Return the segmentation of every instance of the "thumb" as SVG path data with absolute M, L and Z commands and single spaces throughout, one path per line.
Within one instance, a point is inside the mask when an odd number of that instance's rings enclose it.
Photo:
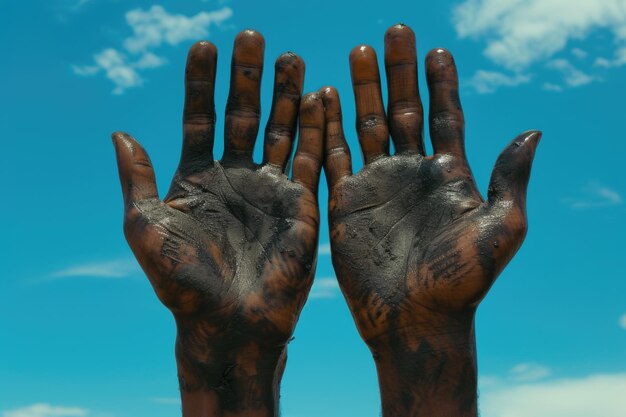
M 518 205 L 519 208 L 525 209 L 527 187 L 536 148 L 543 134 L 539 131 L 531 130 L 518 135 L 502 152 L 499 156 L 493 170 L 488 190 L 488 200 L 490 204 L 506 201 L 511 201 Z
M 128 134 L 121 132 L 116 132 L 112 134 L 112 138 L 116 153 L 120 180 L 125 204 L 125 206 L 145 199 L 158 198 L 158 194 L 154 171 L 150 160 L 146 152 L 138 142 Z

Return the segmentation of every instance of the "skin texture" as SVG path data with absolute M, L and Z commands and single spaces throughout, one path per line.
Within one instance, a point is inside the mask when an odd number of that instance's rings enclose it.
M 185 73 L 185 103 L 183 117 L 183 144 L 180 163 L 165 200 L 158 197 L 153 169 L 146 152 L 133 138 L 123 132 L 113 134 L 124 199 L 124 231 L 129 244 L 162 303 L 173 313 L 177 327 L 176 353 L 184 417 L 231 416 L 277 416 L 280 380 L 285 366 L 287 346 L 312 283 L 316 263 L 319 223 L 317 192 L 323 156 L 324 111 L 321 98 L 316 93 L 301 98 L 305 64 L 296 54 L 286 52 L 276 60 L 273 105 L 265 133 L 263 164 L 255 164 L 251 156 L 259 127 L 260 105 L 260 86 L 263 63 L 264 40 L 259 33 L 247 30 L 236 36 L 232 60 L 231 83 L 225 119 L 225 152 L 220 162 L 213 158 L 215 111 L 213 99 L 217 50 L 210 42 L 199 42 L 190 49 Z M 291 181 L 284 172 L 292 152 L 298 114 L 300 118 L 300 132 Z
M 474 315 L 478 305 L 502 270 L 520 247 L 527 230 L 525 203 L 531 164 L 541 134 L 535 130 L 521 134 L 506 147 L 497 160 L 492 176 L 487 201 L 481 197 L 466 159 L 464 144 L 464 120 L 458 93 L 457 71 L 452 55 L 444 49 L 434 49 L 426 56 L 426 73 L 430 98 L 429 122 L 434 155 L 425 156 L 423 135 L 423 113 L 417 84 L 417 64 L 414 33 L 406 25 L 395 25 L 385 33 L 385 64 L 389 94 L 387 112 L 383 104 L 376 54 L 370 46 L 358 46 L 350 53 L 350 65 L 357 112 L 356 128 L 366 166 L 358 173 L 352 176 L 350 153 L 342 131 L 339 97 L 333 87 L 320 90 L 326 111 L 325 169 L 329 187 L 329 218 L 333 264 L 341 287 L 361 335 L 372 351 L 378 369 L 384 417 L 428 416 L 433 417 L 477 416 Z M 395 154 L 389 154 L 389 134 L 393 139 Z

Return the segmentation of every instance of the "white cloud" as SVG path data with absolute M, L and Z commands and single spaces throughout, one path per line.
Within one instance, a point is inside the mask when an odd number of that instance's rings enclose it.
M 625 314 L 620 317 L 619 323 L 622 328 L 626 329 L 626 314 Z
M 327 277 L 325 278 L 316 278 L 310 293 L 309 297 L 314 299 L 327 298 L 333 298 L 339 294 L 339 286 L 336 278 L 332 277 Z
M 594 65 L 597 67 L 608 68 L 617 67 L 621 66 L 626 65 L 626 47 L 621 47 L 614 52 L 614 58 L 610 59 L 599 57 L 596 59 Z
M 75 407 L 68 407 L 54 406 L 44 403 L 39 404 L 35 404 L 22 408 L 5 411 L 3 413 L 3 417 L 81 417 L 88 416 L 89 412 L 83 408 Z
M 331 248 L 330 243 L 323 243 L 325 244 L 320 244 L 318 248 L 318 255 L 330 255 L 331 253 Z
M 530 82 L 530 76 L 520 74 L 508 75 L 500 72 L 492 71 L 478 70 L 468 82 L 478 93 L 490 93 L 495 92 L 498 87 L 507 86 L 511 87 Z
M 571 87 L 576 87 L 585 85 L 590 83 L 595 80 L 595 77 L 591 76 L 576 68 L 566 59 L 556 59 L 548 62 L 547 67 L 558 71 L 562 73 L 565 84 Z
M 94 263 L 82 264 L 69 267 L 55 272 L 50 275 L 51 278 L 91 277 L 98 278 L 124 278 L 140 272 L 140 270 L 135 260 L 130 259 L 126 260 L 118 260 Z
M 82 66 L 72 65 L 73 72 L 78 75 L 83 76 L 89 76 L 94 75 L 100 71 L 100 67 L 98 66 Z
M 147 52 L 142 55 L 142 57 L 135 63 L 135 67 L 140 69 L 155 68 L 166 64 L 168 62 L 165 58 L 158 56 L 151 52 Z
M 615 47 L 614 58 L 596 61 L 596 66 L 617 66 L 626 64 L 626 52 L 621 50 L 626 47 L 626 0 L 598 0 L 573 3 L 569 0 L 466 0 L 454 8 L 452 18 L 457 33 L 461 38 L 484 39 L 486 43 L 484 51 L 485 56 L 494 63 L 519 75 L 525 73 L 532 65 L 551 58 L 556 54 L 564 50 L 570 41 L 583 39 L 596 30 L 606 30 L 612 35 Z M 598 79 L 570 66 L 566 68 L 557 63 L 562 73 L 566 85 L 572 87 L 583 85 Z M 581 59 L 586 57 L 588 53 L 579 48 L 573 48 L 572 54 Z
M 599 374 L 579 378 L 561 379 L 542 382 L 524 383 L 508 383 L 491 377 L 486 385 L 481 378 L 481 411 L 483 415 L 491 417 L 596 417 L 623 417 L 626 409 L 626 374 Z
M 208 36 L 208 28 L 212 25 L 218 25 L 232 16 L 233 12 L 229 7 L 210 12 L 201 12 L 193 16 L 170 14 L 161 6 L 155 5 L 148 10 L 137 9 L 126 12 L 126 20 L 135 34 L 124 41 L 124 48 L 133 53 L 142 52 L 150 48 L 158 47 L 165 43 L 175 46 L 184 41 L 194 39 L 198 39 Z
M 139 72 L 148 69 L 153 69 L 164 65 L 168 62 L 164 57 L 156 55 L 152 50 L 160 47 L 164 44 L 175 46 L 184 41 L 191 40 L 199 40 L 208 36 L 210 26 L 220 24 L 231 17 L 234 12 L 228 6 L 211 12 L 201 12 L 193 16 L 188 16 L 168 13 L 162 6 L 154 5 L 149 10 L 135 9 L 126 13 L 126 20 L 134 34 L 123 41 L 124 53 L 115 48 L 107 48 L 93 56 L 95 64 L 81 66 L 73 65 L 72 69 L 75 74 L 86 77 L 93 76 L 101 72 L 116 85 L 112 94 L 123 94 L 127 89 L 142 86 L 145 81 Z
M 585 59 L 588 55 L 588 53 L 582 49 L 578 48 L 574 47 L 576 48 L 572 48 L 571 52 L 576 58 L 581 59 Z
M 562 86 L 560 86 L 560 85 L 548 82 L 545 82 L 542 87 L 543 87 L 544 90 L 549 91 L 559 92 L 563 90 Z
M 117 86 L 113 91 L 114 94 L 121 94 L 125 89 L 142 85 L 143 84 L 143 80 L 135 70 L 132 64 L 127 64 L 126 57 L 114 49 L 109 48 L 94 56 L 96 64 L 106 72 L 106 76 Z
M 566 198 L 562 201 L 575 209 L 586 209 L 599 208 L 620 205 L 623 201 L 621 194 L 607 186 L 604 185 L 597 181 L 590 181 L 582 188 L 580 197 L 574 198 Z
M 551 373 L 550 369 L 544 366 L 534 363 L 522 363 L 515 366 L 510 370 L 509 375 L 510 379 L 520 382 L 527 382 L 539 380 L 544 378 L 550 375 Z

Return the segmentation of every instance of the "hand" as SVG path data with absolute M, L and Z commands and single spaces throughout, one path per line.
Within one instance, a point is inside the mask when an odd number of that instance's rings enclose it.
M 442 49 L 432 50 L 426 58 L 426 72 L 430 97 L 429 123 L 434 154 L 426 157 L 423 139 L 423 116 L 417 81 L 417 66 L 414 35 L 410 28 L 397 24 L 385 34 L 385 63 L 389 95 L 387 116 L 383 106 L 376 53 L 367 45 L 355 48 L 349 56 L 357 115 L 356 127 L 366 166 L 358 173 L 352 176 L 350 154 L 343 135 L 339 99 L 335 90 L 328 88 L 321 90 L 327 118 L 325 169 L 329 187 L 329 216 L 333 264 L 340 284 L 361 335 L 373 352 L 379 371 L 384 416 L 476 416 L 476 377 L 473 318 L 476 307 L 522 243 L 527 229 L 525 202 L 531 164 L 540 135 L 537 131 L 523 133 L 512 141 L 498 158 L 491 179 L 487 202 L 481 197 L 468 164 L 464 148 L 464 121 L 459 98 L 457 73 L 451 53 Z M 397 153 L 389 155 L 389 133 Z
M 265 135 L 263 164 L 258 165 L 251 159 L 259 126 L 261 77 L 263 65 L 264 40 L 258 32 L 244 31 L 237 36 L 232 57 L 231 84 L 225 119 L 225 151 L 221 161 L 214 161 L 212 153 L 215 121 L 214 92 L 217 52 L 212 44 L 200 41 L 191 48 L 186 66 L 182 153 L 178 169 L 165 200 L 159 200 L 153 169 L 147 154 L 133 138 L 123 133 L 113 134 L 125 204 L 124 231 L 129 244 L 163 304 L 173 312 L 177 326 L 176 353 L 183 404 L 183 416 L 236 415 L 277 416 L 278 389 L 286 358 L 286 348 L 312 283 L 316 263 L 319 223 L 317 192 L 323 153 L 323 105 L 317 94 L 305 96 L 300 105 L 305 63 L 293 53 L 282 54 L 276 62 L 273 104 Z M 300 117 L 300 136 L 293 164 L 293 177 L 290 181 L 284 173 L 291 154 L 298 113 Z

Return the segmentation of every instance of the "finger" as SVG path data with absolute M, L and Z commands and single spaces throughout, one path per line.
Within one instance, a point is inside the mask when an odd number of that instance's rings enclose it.
M 293 181 L 301 184 L 307 187 L 313 194 L 317 195 L 320 175 L 324 152 L 324 135 L 325 123 L 323 102 L 317 93 L 310 93 L 303 97 L 300 107 L 299 126 L 299 136 L 298 145 L 294 159 L 293 166 Z
M 342 125 L 342 116 L 340 100 L 337 90 L 332 87 L 325 87 L 320 90 L 320 94 L 324 105 L 325 118 L 324 163 L 324 169 L 329 188 L 332 189 L 336 183 L 344 177 L 352 175 L 351 155 L 350 150 L 346 142 Z
M 536 148 L 542 136 L 541 132 L 537 131 L 529 131 L 521 134 L 514 139 L 504 150 L 497 159 L 491 178 L 488 193 L 488 200 L 491 205 L 501 202 L 513 201 L 520 208 L 525 209 L 526 195 L 532 164 Z
M 406 25 L 400 24 L 392 27 L 385 33 L 385 64 L 388 88 L 388 112 L 389 128 L 396 152 L 400 153 L 404 152 L 425 154 L 423 135 L 423 110 L 419 92 L 417 76 L 417 62 L 415 40 L 415 36 L 412 30 Z
M 226 111 L 225 124 L 225 147 L 223 159 L 227 162 L 244 163 L 252 163 L 252 155 L 259 126 L 260 110 L 260 88 L 263 64 L 264 39 L 258 32 L 251 30 L 246 30 L 239 33 L 235 40 L 231 66 L 231 77 L 230 88 Z
M 304 63 L 300 57 L 293 53 L 287 52 L 279 57 L 276 62 L 275 71 L 274 93 L 272 107 L 265 133 L 264 152 L 264 162 L 279 167 L 281 171 L 284 171 L 290 156 L 295 135 L 298 113 L 304 78 Z
M 429 91 L 430 101 L 429 122 L 430 132 L 434 153 L 448 153 L 465 158 L 464 141 L 464 118 L 458 92 L 458 76 L 454 60 L 451 54 L 445 49 L 435 49 L 430 52 L 426 58 L 427 80 Z
M 353 88 L 355 98 L 357 118 L 356 123 L 357 133 L 362 150 L 365 164 L 369 163 L 378 158 L 389 154 L 389 132 L 381 93 L 380 78 L 376 54 L 372 47 L 366 46 L 360 46 L 353 49 L 349 57 Z
M 209 42 L 201 41 L 192 46 L 188 55 L 185 74 L 185 98 L 183 114 L 183 144 L 179 170 L 183 175 L 203 169 L 213 161 L 213 148 L 215 123 L 214 87 L 216 74 L 217 48 Z
M 150 160 L 147 154 L 140 144 L 128 134 L 121 132 L 115 132 L 112 136 L 113 143 L 115 148 L 120 180 L 126 208 L 136 202 L 147 199 L 158 198 L 158 194 L 154 171 Z

